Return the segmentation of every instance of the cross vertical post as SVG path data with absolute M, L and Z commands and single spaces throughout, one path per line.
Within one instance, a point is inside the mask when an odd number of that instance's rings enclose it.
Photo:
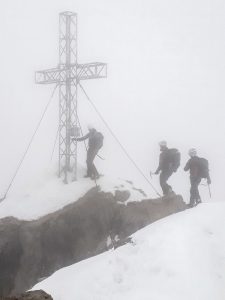
M 77 113 L 77 80 L 76 76 L 72 81 L 71 71 L 72 73 L 71 65 L 74 65 L 73 71 L 76 75 L 77 55 L 77 15 L 74 13 L 68 12 L 64 12 L 59 14 L 59 69 L 66 69 L 65 81 L 61 79 L 59 82 L 59 177 L 64 170 L 65 176 L 64 180 L 67 184 L 68 179 L 67 178 L 68 171 L 71 171 L 71 166 L 74 165 L 74 179 L 77 180 L 77 142 L 71 140 L 71 131 L 78 126 Z
M 77 141 L 70 138 L 73 137 L 77 137 L 79 133 L 77 105 L 77 88 L 80 80 L 103 78 L 107 77 L 107 65 L 104 63 L 98 62 L 82 64 L 78 64 L 77 59 L 77 14 L 72 12 L 63 12 L 59 14 L 59 63 L 57 68 L 54 68 L 35 72 L 35 81 L 39 84 L 57 84 L 59 87 L 59 148 L 58 171 L 59 177 L 63 174 L 65 175 L 64 182 L 68 184 L 68 172 L 73 171 L 73 176 L 76 181 L 77 179 Z

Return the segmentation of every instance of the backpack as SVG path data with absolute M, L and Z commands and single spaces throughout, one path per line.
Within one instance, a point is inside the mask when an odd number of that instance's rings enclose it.
M 208 178 L 209 174 L 209 164 L 207 159 L 203 158 L 199 158 L 198 161 L 198 173 L 201 178 Z
M 103 146 L 103 142 L 104 138 L 103 134 L 99 132 L 95 132 L 93 139 L 93 143 L 95 147 L 99 149 Z
M 171 149 L 169 149 L 169 157 L 172 168 L 173 171 L 176 172 L 180 165 L 180 161 L 181 157 L 180 153 L 177 149 L 173 148 Z

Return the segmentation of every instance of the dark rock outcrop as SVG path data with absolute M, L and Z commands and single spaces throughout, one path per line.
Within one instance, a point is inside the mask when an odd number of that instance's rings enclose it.
M 8 297 L 4 297 L 0 298 L 0 300 L 53 300 L 53 298 L 48 294 L 42 290 L 35 290 L 37 291 L 33 291 L 27 292 L 17 296 Z
M 50 276 L 54 271 L 105 251 L 111 247 L 117 245 L 121 245 L 127 241 L 127 237 L 136 231 L 149 224 L 159 219 L 186 209 L 186 205 L 183 201 L 181 196 L 175 196 L 168 198 L 164 198 L 153 200 L 144 200 L 140 202 L 131 202 L 126 205 L 122 204 L 128 197 L 127 192 L 117 192 L 114 197 L 111 193 L 99 192 L 97 188 L 89 191 L 84 197 L 56 212 L 43 217 L 38 220 L 32 221 L 21 221 L 14 218 L 5 218 L 0 220 L 0 296 L 7 296 L 26 291 L 39 281 L 46 277 Z M 112 241 L 111 246 L 108 240 Z

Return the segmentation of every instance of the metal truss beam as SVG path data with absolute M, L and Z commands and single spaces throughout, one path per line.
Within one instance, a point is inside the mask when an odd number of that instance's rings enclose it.
M 65 68 L 57 68 L 49 69 L 41 71 L 37 71 L 35 74 L 35 82 L 39 84 L 45 84 L 62 83 L 67 81 L 68 79 L 72 81 L 76 79 L 77 81 L 91 79 L 106 78 L 107 76 L 107 65 L 104 63 L 100 63 L 96 62 L 96 63 L 83 64 L 79 64 L 76 66 L 69 66 L 69 68 L 63 67 Z M 68 71 L 70 75 L 68 76 Z
M 83 64 L 78 64 L 77 59 L 77 17 L 76 13 L 70 12 L 64 12 L 59 14 L 59 63 L 57 68 L 54 68 L 35 72 L 35 82 L 39 84 L 58 84 L 59 88 L 59 177 L 62 173 L 65 174 L 64 181 L 68 183 L 67 173 L 73 170 L 74 178 L 76 181 L 77 177 L 77 142 L 70 138 L 79 131 L 78 125 L 77 104 L 77 85 L 80 80 L 103 78 L 107 77 L 107 67 L 105 63 L 98 62 Z

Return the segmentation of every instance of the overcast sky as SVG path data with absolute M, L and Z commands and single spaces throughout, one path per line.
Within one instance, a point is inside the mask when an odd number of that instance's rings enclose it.
M 58 62 L 58 13 L 68 10 L 78 13 L 78 59 L 80 63 L 99 61 L 108 62 L 108 78 L 83 82 L 85 89 L 113 130 L 131 155 L 146 174 L 157 167 L 159 150 L 157 143 L 163 139 L 167 139 L 169 147 L 177 147 L 182 152 L 182 168 L 188 158 L 187 153 L 188 149 L 194 147 L 198 149 L 199 155 L 209 159 L 213 183 L 212 189 L 215 200 L 225 200 L 224 178 L 225 160 L 225 149 L 224 133 L 225 125 L 224 115 L 225 45 L 225 2 L 217 0 L 112 0 L 81 0 L 77 1 L 61 0 L 9 0 L 0 2 L 0 35 L 1 39 L 0 56 L 1 60 L 0 77 L 0 123 L 1 153 L 0 187 L 3 193 L 23 153 L 54 87 L 36 85 L 34 81 L 34 71 L 56 66 Z M 57 129 L 58 115 L 58 99 L 56 94 L 22 169 L 18 176 L 17 182 L 30 178 L 48 165 Z M 106 161 L 95 161 L 100 168 L 100 172 L 135 178 L 136 172 L 80 92 L 79 97 L 79 115 L 85 131 L 87 123 L 91 120 L 105 135 L 105 146 L 101 152 Z M 181 169 L 172 180 L 175 190 L 186 195 L 189 187 L 188 176 Z M 79 162 L 85 165 L 85 156 L 81 145 Z M 57 168 L 57 152 L 53 162 Z M 159 184 L 156 177 L 153 184 Z

